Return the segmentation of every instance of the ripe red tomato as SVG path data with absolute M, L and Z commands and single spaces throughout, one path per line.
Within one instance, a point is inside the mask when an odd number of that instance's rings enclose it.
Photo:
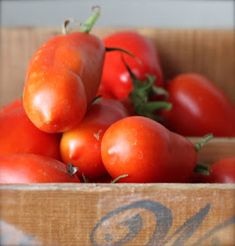
M 191 174 L 195 166 L 197 156 L 195 148 L 191 142 L 182 136 L 169 131 L 163 126 L 155 121 L 145 117 L 139 116 L 130 116 L 118 121 L 110 126 L 106 131 L 102 139 L 101 148 L 102 159 L 105 167 L 110 175 L 114 178 L 124 174 L 129 175 L 125 178 L 119 180 L 121 182 L 188 182 Z
M 235 183 L 235 156 L 231 156 L 233 157 L 227 157 L 219 160 L 211 164 L 209 168 L 209 174 L 208 176 L 202 175 L 204 174 L 197 173 L 193 175 L 194 181 L 194 182 L 201 183 Z
M 14 154 L 10 155 L 0 155 L 0 184 L 7 183 L 40 183 L 73 182 L 80 182 L 78 177 L 75 175 L 70 175 L 67 170 L 65 164 L 59 161 L 49 157 L 39 155 L 31 154 Z
M 111 95 L 117 99 L 123 99 L 127 98 L 132 89 L 132 82 L 129 74 L 123 61 L 123 58 L 138 79 L 142 80 L 146 79 L 146 75 L 150 74 L 156 77 L 156 85 L 163 85 L 163 76 L 159 56 L 156 49 L 154 45 L 150 39 L 136 32 L 132 31 L 122 31 L 120 32 L 116 32 L 104 38 L 104 42 L 106 47 L 118 47 L 128 51 L 135 55 L 135 59 L 129 55 L 122 52 L 118 51 L 109 52 L 105 54 L 105 59 L 101 82 L 101 86 L 100 93 L 106 95 Z
M 208 181 L 212 183 L 235 183 L 235 156 L 231 157 L 230 157 L 222 159 L 214 163 L 211 167 L 210 174 L 208 177 Z
M 28 118 L 24 110 L 21 100 L 16 100 L 6 106 L 0 110 L 0 154 L 26 153 L 31 153 L 48 156 L 56 159 L 60 159 L 60 149 L 59 151 L 60 137 L 62 137 L 58 134 L 50 134 L 43 132 L 33 125 L 31 121 Z
M 210 132 L 214 134 L 214 136 L 226 136 L 230 137 L 235 136 L 235 108 L 222 91 L 217 88 L 214 84 L 202 75 L 188 73 L 190 74 L 182 74 L 170 81 L 167 88 L 169 93 L 169 100 L 172 104 L 172 109 L 163 113 L 165 120 L 165 126 L 171 130 L 183 135 L 192 136 L 201 136 Z
M 105 49 L 103 42 L 97 37 L 89 33 L 86 27 L 94 23 L 98 15 L 96 10 L 91 19 L 90 17 L 88 22 L 85 22 L 81 31 L 54 37 L 41 46 L 34 55 L 28 67 L 23 94 L 23 104 L 26 112 L 31 121 L 41 130 L 51 133 L 67 131 L 77 125 L 83 118 L 86 112 L 87 107 L 96 95 L 99 85 L 102 71 Z
M 71 130 L 63 133 L 60 146 L 62 160 L 66 163 L 71 163 L 79 168 L 78 173 L 82 174 L 89 178 L 101 177 L 107 173 L 103 165 L 101 158 L 101 152 L 100 147 L 102 138 L 104 133 L 109 126 L 116 121 L 123 118 L 127 116 L 127 113 L 124 107 L 119 101 L 112 99 L 106 99 L 102 98 L 92 104 L 88 112 L 82 122 L 78 126 Z

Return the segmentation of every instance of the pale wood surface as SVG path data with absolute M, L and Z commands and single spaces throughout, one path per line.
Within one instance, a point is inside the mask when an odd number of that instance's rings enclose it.
M 210 164 L 218 160 L 226 157 L 230 157 L 235 156 L 235 138 L 215 138 L 211 140 L 198 152 L 198 161 L 202 163 Z M 190 140 L 194 143 L 198 142 L 201 139 L 196 137 L 191 137 Z
M 0 190 L 1 199 L 0 203 L 1 213 L 1 220 L 24 233 L 24 240 L 33 240 L 40 245 L 55 246 L 59 245 L 72 246 L 100 245 L 135 246 L 149 245 L 153 246 L 162 245 L 214 245 L 215 240 L 221 246 L 235 244 L 234 232 L 235 228 L 235 185 L 192 185 L 170 184 L 138 184 L 103 185 L 75 184 L 53 184 L 51 185 L 40 185 L 2 186 Z M 179 240 L 179 244 L 175 244 Z
M 162 62 L 164 73 L 167 80 L 177 74 L 183 72 L 199 72 L 204 74 L 212 80 L 235 102 L 235 36 L 233 30 L 204 30 L 196 29 L 192 30 L 188 29 L 165 29 L 143 28 L 135 28 L 141 33 L 148 36 L 154 40 L 159 51 Z M 21 96 L 24 80 L 27 65 L 32 55 L 38 47 L 50 37 L 61 32 L 59 29 L 44 28 L 1 28 L 0 57 L 0 106 L 14 99 Z M 101 28 L 94 29 L 93 33 L 102 37 L 107 34 L 119 30 L 112 28 Z

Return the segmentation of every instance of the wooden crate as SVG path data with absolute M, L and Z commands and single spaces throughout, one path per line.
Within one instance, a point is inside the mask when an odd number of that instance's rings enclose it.
M 146 245 L 151 246 L 164 245 L 235 245 L 235 186 L 231 184 L 37 184 L 33 185 L 0 185 L 0 245 L 11 245 L 84 246 L 88 245 L 97 246 L 128 246 Z M 141 33 L 150 37 L 156 42 L 162 60 L 164 72 L 168 79 L 178 73 L 190 71 L 203 73 L 211 79 L 235 102 L 235 37 L 232 30 L 192 30 L 136 29 Z M 60 31 L 55 29 L 35 28 L 1 28 L 0 57 L 0 106 L 20 96 L 22 91 L 26 66 L 32 54 L 46 39 Z M 210 163 L 223 157 L 235 155 L 235 138 L 215 138 L 200 152 L 199 161 Z M 117 30 L 111 29 L 97 29 L 93 32 L 101 36 Z M 197 137 L 190 140 L 196 141 Z

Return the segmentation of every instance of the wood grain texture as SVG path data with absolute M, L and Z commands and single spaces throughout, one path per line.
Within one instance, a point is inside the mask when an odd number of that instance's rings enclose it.
M 177 74 L 183 72 L 198 72 L 206 75 L 212 80 L 235 102 L 235 36 L 232 30 L 174 29 L 134 28 L 139 32 L 153 39 L 159 51 L 162 62 L 164 72 L 166 79 L 171 78 Z M 50 37 L 60 33 L 60 29 L 40 28 L 1 28 L 0 57 L 0 106 L 11 101 L 15 98 L 21 96 L 27 65 L 32 55 L 38 47 Z M 102 37 L 110 33 L 121 29 L 113 28 L 101 28 L 94 29 L 93 33 Z
M 212 245 L 216 239 L 218 245 L 235 245 L 235 239 L 234 235 L 235 225 L 235 187 L 231 185 L 192 185 L 170 184 L 122 184 L 118 185 L 66 184 L 54 184 L 50 185 L 39 185 L 1 186 L 0 195 L 5 198 L 0 200 L 1 220 L 17 228 L 27 235 L 31 235 L 38 244 L 51 246 L 60 245 L 83 245 L 114 245 L 119 246 L 123 245 L 136 246 L 149 245 L 153 246 L 162 245 Z
M 198 153 L 198 161 L 203 163 L 210 164 L 214 163 L 216 161 L 223 158 L 235 156 L 235 138 L 214 138 L 208 142 Z M 196 143 L 201 139 L 197 137 L 191 137 L 189 138 L 191 142 Z

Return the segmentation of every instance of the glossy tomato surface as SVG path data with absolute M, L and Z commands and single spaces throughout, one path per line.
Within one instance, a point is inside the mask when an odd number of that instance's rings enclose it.
M 235 108 L 233 104 L 220 89 L 215 86 L 212 82 L 202 75 L 189 73 L 190 74 L 182 74 L 177 76 L 172 80 L 169 83 L 167 88 L 169 93 L 169 100 L 172 104 L 172 109 L 168 111 L 164 111 L 165 122 L 165 126 L 171 130 L 186 136 L 202 136 L 209 133 L 213 133 L 214 136 L 223 137 L 235 137 Z
M 230 157 L 222 159 L 212 164 L 211 168 L 211 172 L 209 178 L 208 176 L 208 181 L 214 183 L 235 183 L 235 156 L 231 157 Z
M 40 183 L 73 182 L 79 182 L 79 178 L 75 175 L 71 175 L 67 172 L 66 165 L 59 161 L 49 157 L 39 155 L 31 154 L 14 154 L 10 155 L 0 155 L 0 184 L 7 183 L 24 183 L 28 184 L 33 183 Z
M 101 98 L 91 105 L 91 106 L 82 122 L 76 127 L 73 129 L 64 133 L 61 140 L 60 148 L 61 154 L 63 161 L 67 163 L 71 163 L 79 168 L 78 174 L 82 174 L 89 178 L 92 178 L 104 176 L 107 172 L 104 167 L 101 158 L 101 142 L 103 135 L 108 127 L 114 122 L 123 118 L 127 116 L 126 110 L 122 104 L 118 101 L 113 99 L 109 99 Z
M 61 135 L 57 134 L 50 134 L 43 132 L 33 125 L 34 124 L 30 121 L 25 112 L 21 100 L 19 99 L 7 105 L 0 110 L 0 154 L 26 153 L 31 153 L 43 155 L 51 157 L 56 159 L 60 159 L 60 152 L 59 148 Z
M 196 152 L 193 145 L 185 138 L 179 135 L 169 131 L 162 125 L 148 118 L 139 116 L 130 116 L 118 121 L 110 126 L 105 133 L 102 140 L 101 148 L 102 160 L 109 174 L 114 178 L 116 178 L 121 175 L 127 174 L 128 177 L 121 179 L 120 182 L 188 182 L 192 172 L 196 163 Z
M 104 42 L 106 47 L 114 47 L 121 48 L 131 53 L 136 57 L 133 57 L 120 51 L 106 52 L 104 66 L 102 75 L 101 84 L 102 88 L 99 90 L 105 95 L 112 96 L 113 98 L 122 99 L 127 98 L 132 89 L 132 81 L 130 75 L 127 70 L 124 64 L 123 58 L 138 79 L 144 80 L 147 74 L 150 74 L 156 77 L 156 85 L 163 85 L 163 75 L 158 52 L 152 41 L 147 37 L 133 31 L 119 31 L 111 34 L 104 38 Z
M 23 97 L 23 105 L 28 116 L 35 125 L 40 129 L 46 132 L 52 133 L 59 132 L 63 132 L 71 129 L 82 120 L 86 112 L 88 106 L 96 95 L 99 85 L 102 71 L 105 49 L 102 41 L 95 36 L 88 33 L 77 32 L 68 34 L 55 36 L 42 45 L 35 53 L 28 67 L 24 88 Z

